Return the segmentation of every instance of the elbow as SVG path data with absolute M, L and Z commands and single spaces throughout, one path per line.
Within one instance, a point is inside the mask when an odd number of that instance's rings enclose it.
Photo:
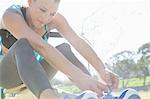
M 43 40 L 42 38 L 38 38 L 38 40 L 34 39 L 30 39 L 29 37 L 22 37 L 19 39 L 25 39 L 29 42 L 33 49 L 37 52 L 42 56 L 44 57 L 46 55 L 47 47 L 48 43 Z

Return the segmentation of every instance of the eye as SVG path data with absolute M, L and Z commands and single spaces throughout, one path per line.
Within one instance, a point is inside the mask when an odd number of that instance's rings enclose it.
M 50 13 L 50 16 L 55 16 L 56 14 L 56 12 L 52 13 Z
M 39 9 L 43 12 L 45 12 L 47 11 L 43 9 Z

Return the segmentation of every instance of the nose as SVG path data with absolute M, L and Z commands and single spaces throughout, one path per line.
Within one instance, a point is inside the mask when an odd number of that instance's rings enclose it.
M 53 17 L 48 14 L 50 13 L 46 13 L 42 15 L 39 20 L 42 21 L 40 22 L 45 24 L 49 22 Z

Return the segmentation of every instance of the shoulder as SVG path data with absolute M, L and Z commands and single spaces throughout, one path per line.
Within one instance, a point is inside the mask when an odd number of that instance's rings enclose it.
M 16 17 L 14 16 L 19 17 L 17 16 L 21 17 L 19 16 L 23 17 L 23 14 L 21 10 L 21 6 L 19 5 L 12 5 L 6 9 L 2 17 L 2 21 L 3 19 L 4 21 L 5 17 Z
M 5 12 L 12 12 L 17 13 L 21 15 L 23 15 L 21 9 L 22 6 L 20 5 L 11 5 L 11 6 L 7 8 Z
M 4 28 L 5 30 L 4 19 L 6 16 L 10 16 L 14 14 L 17 14 L 22 16 L 22 13 L 20 9 L 22 7 L 19 5 L 12 5 L 10 6 L 6 9 L 5 9 L 1 15 L 0 22 L 1 28 Z
M 21 19 L 22 20 L 23 19 L 24 20 L 22 11 L 21 10 L 21 6 L 17 5 L 13 5 L 11 6 L 5 10 L 4 15 L 3 13 L 2 19 L 1 19 L 5 27 L 5 19 L 12 19 L 17 21 L 17 20 Z M 7 21 L 10 22 L 11 22 L 11 20 Z

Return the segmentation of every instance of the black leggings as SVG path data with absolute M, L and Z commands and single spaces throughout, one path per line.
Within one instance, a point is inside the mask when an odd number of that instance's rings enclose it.
M 42 61 L 38 62 L 35 56 L 34 51 L 29 42 L 25 39 L 20 39 L 11 47 L 6 55 L 4 55 L 2 61 L 1 59 L 0 68 L 0 86 L 5 88 L 7 89 L 16 87 L 24 83 L 27 87 L 35 96 L 39 97 L 42 91 L 49 88 L 52 88 L 49 81 L 50 80 L 53 78 L 57 71 L 49 64 L 43 59 Z M 64 43 L 56 47 L 62 54 L 76 66 L 82 70 L 87 74 L 90 75 L 86 68 L 84 66 L 75 56 L 72 52 L 70 46 L 66 43 Z

